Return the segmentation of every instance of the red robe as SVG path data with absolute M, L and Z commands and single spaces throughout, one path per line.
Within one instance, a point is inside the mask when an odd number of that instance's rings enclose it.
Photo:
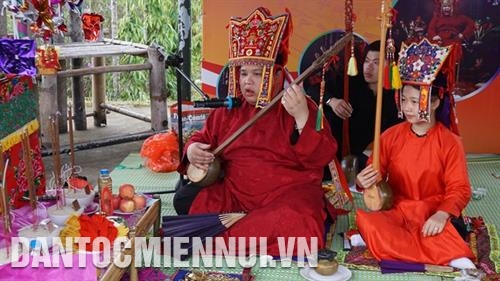
M 439 122 L 429 131 L 425 137 L 418 137 L 410 131 L 410 123 L 406 122 L 388 129 L 381 137 L 380 170 L 384 178 L 388 176 L 388 182 L 392 189 L 394 198 L 394 205 L 390 210 L 373 212 L 358 211 L 356 222 L 360 232 L 368 247 L 377 260 L 388 259 L 434 264 L 446 265 L 453 259 L 461 257 L 474 258 L 473 253 L 449 221 L 445 225 L 444 231 L 435 236 L 423 237 L 422 228 L 426 220 L 438 210 L 446 211 L 453 216 L 459 216 L 469 201 L 471 194 L 471 188 L 468 177 L 464 150 L 459 137 L 455 135 Z
M 190 209 L 190 214 L 217 212 L 248 212 L 245 217 L 222 234 L 226 240 L 230 237 L 267 237 L 267 254 L 280 255 L 277 237 L 306 237 L 310 244 L 310 237 L 317 237 L 319 242 L 318 248 L 324 245 L 324 223 L 326 217 L 324 195 L 321 185 L 323 173 L 323 167 L 335 157 L 337 145 L 326 122 L 325 128 L 318 132 L 315 129 L 317 106 L 308 99 L 309 113 L 308 120 L 296 143 L 292 144 L 291 137 L 295 127 L 295 121 L 280 104 L 276 105 L 223 151 L 219 157 L 223 164 L 224 179 L 204 188 L 197 196 Z M 213 150 L 259 111 L 253 106 L 244 101 L 241 107 L 234 109 L 219 108 L 212 112 L 202 130 L 192 136 L 186 147 L 193 142 L 210 143 Z M 187 161 L 183 161 L 179 170 L 185 170 Z M 298 251 L 295 246 L 294 254 Z
M 451 16 L 436 16 L 432 18 L 429 24 L 428 29 L 428 38 L 432 40 L 433 37 L 437 35 L 441 37 L 443 47 L 446 46 L 457 43 L 457 44 L 461 44 L 462 40 L 457 36 L 461 33 L 464 37 L 465 40 L 469 40 L 472 36 L 474 31 L 474 21 L 468 17 L 464 15 L 455 15 Z

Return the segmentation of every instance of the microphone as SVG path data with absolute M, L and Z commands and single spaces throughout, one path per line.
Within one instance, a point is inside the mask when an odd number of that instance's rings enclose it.
M 226 107 L 229 109 L 236 108 L 234 107 L 239 107 L 241 104 L 241 100 L 237 98 L 229 97 L 229 96 L 225 99 L 212 99 L 204 101 L 194 101 L 194 107 L 197 108 L 211 108 Z

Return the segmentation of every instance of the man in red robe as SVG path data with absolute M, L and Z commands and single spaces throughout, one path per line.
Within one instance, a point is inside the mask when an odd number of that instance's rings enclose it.
M 440 13 L 434 16 L 429 23 L 428 30 L 428 38 L 442 46 L 455 45 L 454 50 L 458 59 L 460 59 L 462 55 L 461 45 L 463 41 L 467 41 L 472 38 L 474 31 L 474 21 L 465 15 L 457 14 L 454 12 L 455 8 L 455 0 L 440 0 Z
M 246 216 L 228 229 L 222 235 L 226 241 L 233 237 L 246 239 L 246 246 L 238 250 L 248 250 L 248 239 L 252 237 L 267 239 L 267 255 L 279 256 L 293 246 L 293 255 L 297 254 L 298 247 L 297 240 L 304 237 L 309 249 L 320 248 L 324 245 L 325 199 L 321 184 L 324 166 L 335 157 L 337 145 L 327 125 L 319 131 L 315 129 L 317 108 L 313 101 L 307 98 L 301 86 L 295 85 L 286 90 L 280 103 L 274 106 L 217 156 L 222 162 L 223 178 L 208 186 L 201 188 L 189 185 L 181 187 L 174 198 L 174 205 L 179 213 L 199 214 L 206 213 L 246 212 Z M 179 171 L 185 174 L 188 164 L 206 171 L 216 156 L 211 152 L 232 135 L 263 108 L 284 88 L 284 66 L 287 60 L 291 23 L 289 14 L 272 17 L 267 9 L 259 8 L 246 18 L 237 18 L 230 21 L 229 95 L 242 100 L 241 106 L 233 109 L 219 108 L 212 112 L 201 131 L 194 134 L 186 145 L 184 157 Z M 279 245 L 280 236 L 286 244 Z

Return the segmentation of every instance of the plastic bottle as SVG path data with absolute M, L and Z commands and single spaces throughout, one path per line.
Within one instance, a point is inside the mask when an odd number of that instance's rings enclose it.
M 100 172 L 98 180 L 98 190 L 100 197 L 100 202 L 101 212 L 106 215 L 110 215 L 113 213 L 112 202 L 112 180 L 110 176 L 109 171 L 108 169 L 101 169 Z

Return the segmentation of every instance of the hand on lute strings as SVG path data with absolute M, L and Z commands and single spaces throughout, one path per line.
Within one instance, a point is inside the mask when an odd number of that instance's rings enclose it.
M 298 85 L 293 85 L 286 89 L 286 91 L 282 97 L 281 101 L 285 109 L 295 120 L 298 129 L 301 131 L 306 123 L 309 115 L 309 110 L 307 104 L 306 95 L 302 87 Z
M 190 163 L 197 168 L 202 170 L 207 171 L 210 165 L 214 161 L 215 157 L 214 154 L 208 151 L 212 145 L 208 144 L 196 142 L 190 144 L 187 150 L 187 157 Z
M 356 178 L 356 184 L 360 187 L 364 188 L 365 189 L 371 187 L 375 185 L 381 180 L 381 176 L 378 170 L 375 170 L 372 165 L 372 164 L 367 165 L 360 173 L 359 172 Z

